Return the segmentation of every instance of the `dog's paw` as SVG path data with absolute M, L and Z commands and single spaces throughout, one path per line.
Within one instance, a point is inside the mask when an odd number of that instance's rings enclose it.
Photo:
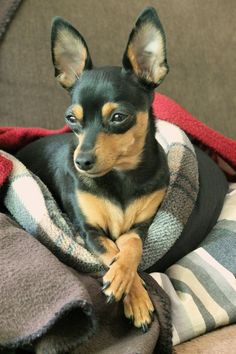
M 129 293 L 125 296 L 123 301 L 124 305 L 124 311 L 126 318 L 130 319 L 133 323 L 136 328 L 141 328 L 143 332 L 147 332 L 151 323 L 153 319 L 154 308 L 150 298 L 147 291 L 144 287 L 144 283 L 137 273 L 134 279 L 132 286 Z
M 127 261 L 121 257 L 115 258 L 111 265 L 109 269 L 103 278 L 103 284 L 104 284 L 102 289 L 105 295 L 108 297 L 107 300 L 108 303 L 115 301 L 119 301 L 122 297 L 124 295 L 128 294 L 132 285 L 134 277 L 136 273 L 136 269 L 129 265 Z

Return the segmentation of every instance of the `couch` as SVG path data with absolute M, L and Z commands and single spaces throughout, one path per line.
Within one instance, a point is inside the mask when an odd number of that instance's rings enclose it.
M 158 90 L 177 101 L 201 121 L 231 138 L 236 139 L 235 113 L 236 109 L 235 82 L 235 35 L 236 31 L 235 18 L 235 6 L 233 0 L 225 2 L 218 0 L 164 0 L 138 0 L 108 0 L 52 0 L 47 2 L 38 0 L 23 0 L 20 5 L 0 45 L 0 126 L 38 126 L 57 129 L 63 125 L 63 113 L 69 101 L 68 97 L 55 81 L 50 52 L 50 29 L 52 16 L 60 15 L 73 23 L 86 38 L 95 65 L 119 65 L 122 57 L 130 30 L 139 12 L 147 5 L 154 6 L 158 11 L 166 32 L 170 73 Z M 236 325 L 231 325 L 177 346 L 175 352 L 179 354 L 190 353 L 219 353 L 236 354 Z

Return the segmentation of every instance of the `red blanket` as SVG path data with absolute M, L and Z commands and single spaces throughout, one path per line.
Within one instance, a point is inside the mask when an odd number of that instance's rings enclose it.
M 175 124 L 189 134 L 201 144 L 203 148 L 209 149 L 213 154 L 218 163 L 228 176 L 231 176 L 230 180 L 235 180 L 236 176 L 235 172 L 236 168 L 236 141 L 232 139 L 228 138 L 199 121 L 178 104 L 171 99 L 161 94 L 157 93 L 155 96 L 153 104 L 154 113 L 158 118 Z M 61 129 L 53 130 L 38 128 L 0 127 L 0 148 L 8 152 L 13 153 L 30 142 L 38 138 L 43 136 L 61 133 L 69 131 L 69 128 L 65 126 Z M 0 157 L 0 185 L 2 184 L 9 173 L 12 165 L 4 159 Z

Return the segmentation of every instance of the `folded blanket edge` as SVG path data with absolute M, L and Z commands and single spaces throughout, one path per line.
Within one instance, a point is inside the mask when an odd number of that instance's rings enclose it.
M 42 337 L 51 329 L 55 326 L 58 321 L 59 321 L 65 316 L 76 309 L 81 309 L 83 313 L 87 316 L 87 318 L 90 323 L 91 329 L 83 336 L 78 336 L 76 341 L 74 341 L 71 345 L 69 349 L 73 348 L 85 341 L 89 339 L 96 331 L 97 327 L 97 321 L 95 313 L 92 304 L 90 304 L 84 300 L 79 300 L 75 301 L 73 300 L 62 307 L 59 312 L 56 312 L 54 316 L 40 329 L 32 334 L 23 336 L 13 340 L 14 341 L 9 341 L 4 343 L 0 343 L 0 350 L 7 349 L 14 349 L 27 346 L 31 346 L 34 342 Z

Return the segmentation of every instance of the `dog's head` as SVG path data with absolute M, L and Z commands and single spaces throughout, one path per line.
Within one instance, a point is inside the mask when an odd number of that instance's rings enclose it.
M 102 176 L 113 169 L 122 170 L 135 169 L 140 161 L 149 129 L 149 114 L 153 98 L 153 91 L 163 80 L 168 71 L 166 52 L 166 43 L 164 31 L 156 12 L 153 8 L 146 8 L 137 20 L 135 26 L 131 32 L 123 58 L 122 67 L 113 67 L 93 68 L 92 62 L 86 42 L 78 31 L 69 23 L 58 17 L 54 19 L 52 27 L 52 57 L 55 69 L 55 75 L 62 86 L 66 88 L 70 93 L 72 101 L 65 114 L 65 118 L 68 124 L 78 137 L 78 145 L 74 153 L 74 162 L 76 167 L 80 172 L 93 177 Z

